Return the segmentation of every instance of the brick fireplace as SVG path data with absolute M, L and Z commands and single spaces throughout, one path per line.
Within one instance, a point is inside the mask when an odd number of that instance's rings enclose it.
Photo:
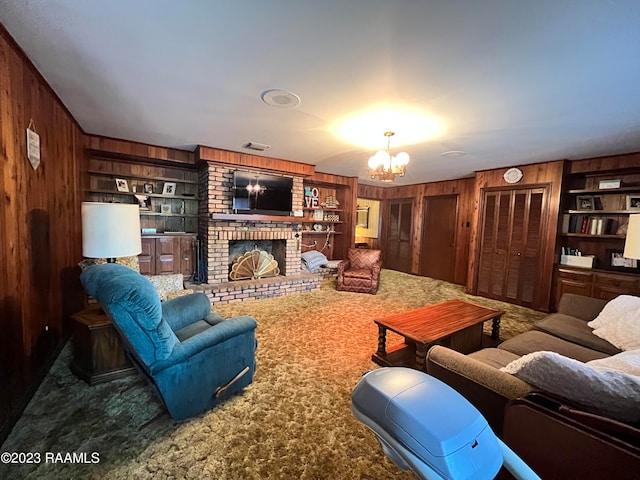
M 205 292 L 215 302 L 225 303 L 253 298 L 263 298 L 313 290 L 319 287 L 322 275 L 305 273 L 301 269 L 301 223 L 289 220 L 254 220 L 251 215 L 246 215 L 246 219 L 211 218 L 211 214 L 230 214 L 232 210 L 233 173 L 235 169 L 230 166 L 208 162 L 207 168 L 200 171 L 199 186 L 200 206 L 199 237 L 202 241 L 201 259 L 206 269 L 207 284 L 197 285 L 196 289 Z M 281 244 L 280 252 L 276 252 L 280 270 L 280 276 L 266 279 L 229 281 L 230 264 L 238 255 L 237 242 L 245 242 L 246 248 L 252 249 L 255 244 L 257 247 Z M 292 200 L 294 208 L 303 204 L 303 178 L 294 176 Z M 260 175 L 259 171 L 242 168 L 241 170 Z

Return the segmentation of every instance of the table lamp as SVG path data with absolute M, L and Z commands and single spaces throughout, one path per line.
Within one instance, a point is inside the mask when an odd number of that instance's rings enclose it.
M 117 257 L 123 257 L 141 254 L 141 237 L 139 208 L 137 204 L 106 203 L 92 202 L 83 202 L 81 210 L 82 222 L 83 250 L 83 256 L 90 258 L 106 258 L 108 263 L 113 263 Z
M 640 214 L 631 214 L 629 217 L 628 229 L 626 237 L 623 256 L 627 258 L 640 259 Z

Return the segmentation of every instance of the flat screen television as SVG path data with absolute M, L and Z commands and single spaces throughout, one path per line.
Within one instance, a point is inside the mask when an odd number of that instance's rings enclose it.
M 233 187 L 233 208 L 235 213 L 257 214 L 287 216 L 291 215 L 292 209 L 292 199 L 293 179 L 289 177 L 235 171 Z

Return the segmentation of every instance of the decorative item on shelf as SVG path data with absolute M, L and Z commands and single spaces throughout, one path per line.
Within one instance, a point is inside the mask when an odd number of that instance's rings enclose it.
M 325 200 L 325 201 L 320 204 L 322 207 L 327 208 L 338 208 L 340 204 L 339 202 L 334 195 L 328 195 Z
M 174 182 L 164 182 L 163 189 L 163 195 L 170 195 L 172 196 L 176 194 L 176 183 Z
M 625 236 L 627 235 L 628 227 L 629 226 L 628 223 L 621 223 L 623 224 L 619 225 L 615 233 L 616 235 L 621 236 Z
M 593 196 L 576 196 L 576 209 L 579 210 L 594 210 L 594 200 Z
M 319 190 L 315 187 L 304 186 L 305 208 L 313 209 L 314 208 L 318 208 L 319 196 Z
M 387 150 L 380 150 L 368 159 L 368 164 L 370 171 L 370 178 L 377 179 L 382 182 L 394 182 L 396 177 L 405 175 L 407 165 L 409 162 L 409 155 L 405 152 L 399 152 L 396 156 L 392 156 L 390 152 L 390 139 L 396 132 L 388 131 L 383 133 L 387 140 Z
M 144 193 L 151 194 L 153 193 L 153 184 L 151 183 L 145 183 L 144 186 Z
M 171 212 L 171 205 L 169 204 L 162 204 L 161 207 L 161 213 L 164 214 L 170 214 Z
M 324 214 L 323 210 L 315 210 L 313 213 L 313 220 L 316 221 L 323 221 L 324 219 Z
M 140 210 L 150 211 L 151 209 L 151 198 L 146 195 L 135 195 L 136 199 L 137 199 Z
M 185 203 L 183 200 L 181 203 L 180 210 L 180 214 L 185 214 Z
M 326 214 L 324 218 L 325 221 L 334 222 L 339 222 L 339 215 L 335 214 Z
M 621 187 L 621 179 L 613 179 L 611 180 L 601 180 L 600 179 L 598 188 L 601 189 L 616 189 Z
M 116 187 L 118 192 L 129 192 L 129 189 L 127 179 L 115 178 Z
M 109 263 L 114 263 L 116 258 L 137 255 L 142 252 L 139 207 L 134 204 L 83 202 L 81 207 L 82 227 L 82 255 L 89 258 L 106 258 Z
M 314 223 L 313 228 L 316 232 L 321 232 L 323 230 L 323 226 L 320 224 L 315 224 Z
M 640 195 L 634 194 L 636 195 L 627 195 L 626 200 L 626 206 L 627 210 L 640 210 Z

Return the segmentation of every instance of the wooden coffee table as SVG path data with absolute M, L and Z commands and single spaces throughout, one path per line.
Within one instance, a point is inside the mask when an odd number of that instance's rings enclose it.
M 505 312 L 477 305 L 461 300 L 451 300 L 386 317 L 375 322 L 378 326 L 378 349 L 372 356 L 373 361 L 383 366 L 410 366 L 424 371 L 427 349 L 434 344 L 441 344 L 465 354 L 478 350 L 483 347 L 483 323 L 488 320 L 492 320 L 492 331 L 491 338 L 494 345 L 499 339 L 500 318 Z M 386 337 L 387 329 L 405 337 L 405 342 L 387 351 Z

